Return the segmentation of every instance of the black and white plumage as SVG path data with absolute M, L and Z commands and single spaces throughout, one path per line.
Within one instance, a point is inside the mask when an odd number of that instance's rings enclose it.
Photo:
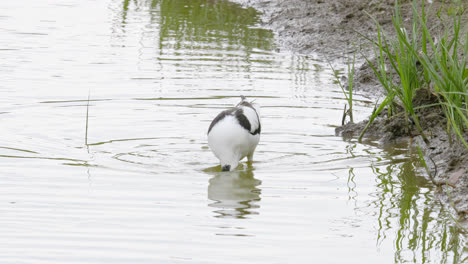
M 220 161 L 223 171 L 233 171 L 238 165 L 240 160 L 247 156 L 248 161 L 252 161 L 255 149 L 260 139 L 261 127 L 259 112 L 259 106 L 246 101 L 245 97 L 241 95 L 241 102 L 235 107 L 221 112 L 211 123 L 208 130 L 208 144 L 213 153 Z

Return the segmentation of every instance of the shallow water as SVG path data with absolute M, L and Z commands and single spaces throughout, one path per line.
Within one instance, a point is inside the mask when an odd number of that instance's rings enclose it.
M 340 124 L 344 100 L 323 57 L 300 56 L 276 51 L 274 34 L 258 27 L 258 13 L 225 1 L 191 0 L 118 1 L 60 0 L 30 1 L 4 1 L 0 3 L 0 172 L 0 263 L 377 263 L 462 263 L 468 259 L 467 241 L 455 226 L 448 213 L 433 196 L 431 186 L 421 175 L 405 146 L 392 146 L 384 150 L 372 143 L 360 144 L 334 136 L 334 128 Z M 221 173 L 216 159 L 207 147 L 206 132 L 211 120 L 220 111 L 237 103 L 241 93 L 262 106 L 262 138 L 251 166 L 244 163 L 234 172 Z M 365 118 L 374 104 L 359 96 L 354 115 Z

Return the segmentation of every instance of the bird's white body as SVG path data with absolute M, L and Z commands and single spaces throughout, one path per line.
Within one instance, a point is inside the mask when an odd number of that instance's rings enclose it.
M 238 165 L 239 161 L 245 157 L 252 162 L 253 154 L 259 142 L 260 138 L 261 127 L 259 115 L 259 106 L 248 103 L 243 96 L 243 99 L 236 107 L 222 112 L 214 119 L 208 132 L 208 144 L 211 150 L 220 161 L 223 170 L 234 170 Z

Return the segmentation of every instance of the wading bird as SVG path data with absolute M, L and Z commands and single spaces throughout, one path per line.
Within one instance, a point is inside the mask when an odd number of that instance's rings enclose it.
M 252 161 L 255 149 L 260 139 L 261 127 L 259 113 L 259 106 L 247 101 L 245 97 L 241 95 L 241 101 L 233 108 L 224 111 L 218 114 L 211 123 L 208 130 L 208 144 L 213 153 L 220 161 L 223 171 L 233 171 L 238 165 L 240 160 L 247 156 L 249 162 Z

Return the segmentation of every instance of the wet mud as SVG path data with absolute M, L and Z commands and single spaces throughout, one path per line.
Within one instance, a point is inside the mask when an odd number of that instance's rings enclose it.
M 357 67 L 355 78 L 355 89 L 366 92 L 376 100 L 385 93 L 369 66 L 365 62 L 363 55 L 371 59 L 374 53 L 369 39 L 376 39 L 376 19 L 387 34 L 391 35 L 393 25 L 391 18 L 394 11 L 394 0 L 371 1 L 363 0 L 338 0 L 334 1 L 316 0 L 272 0 L 268 1 L 252 0 L 233 0 L 246 6 L 255 8 L 262 13 L 262 26 L 271 29 L 276 35 L 280 48 L 303 54 L 320 57 L 335 62 L 346 62 L 351 55 L 357 53 L 357 60 L 361 62 Z M 464 226 L 468 226 L 468 151 L 455 135 L 446 133 L 447 123 L 439 106 L 421 108 L 417 113 L 424 131 L 430 142 L 425 143 L 412 122 L 402 114 L 388 118 L 385 111 L 375 120 L 366 133 L 366 138 L 373 140 L 377 139 L 383 146 L 396 143 L 407 142 L 415 148 L 419 145 L 423 151 L 428 170 L 426 176 L 435 184 L 436 194 L 445 205 L 457 215 Z M 336 129 L 337 136 L 357 138 L 369 120 L 354 124 L 350 123 Z M 419 89 L 413 105 L 418 106 L 438 103 L 438 98 L 428 89 Z M 412 15 L 411 1 L 400 1 L 403 18 L 410 22 Z M 439 0 L 430 4 L 430 10 L 436 12 L 445 4 Z M 428 24 L 443 23 L 444 17 L 431 16 Z M 468 21 L 468 11 L 463 14 L 463 21 Z M 465 25 L 463 32 L 468 29 Z M 464 136 L 468 140 L 468 133 Z

